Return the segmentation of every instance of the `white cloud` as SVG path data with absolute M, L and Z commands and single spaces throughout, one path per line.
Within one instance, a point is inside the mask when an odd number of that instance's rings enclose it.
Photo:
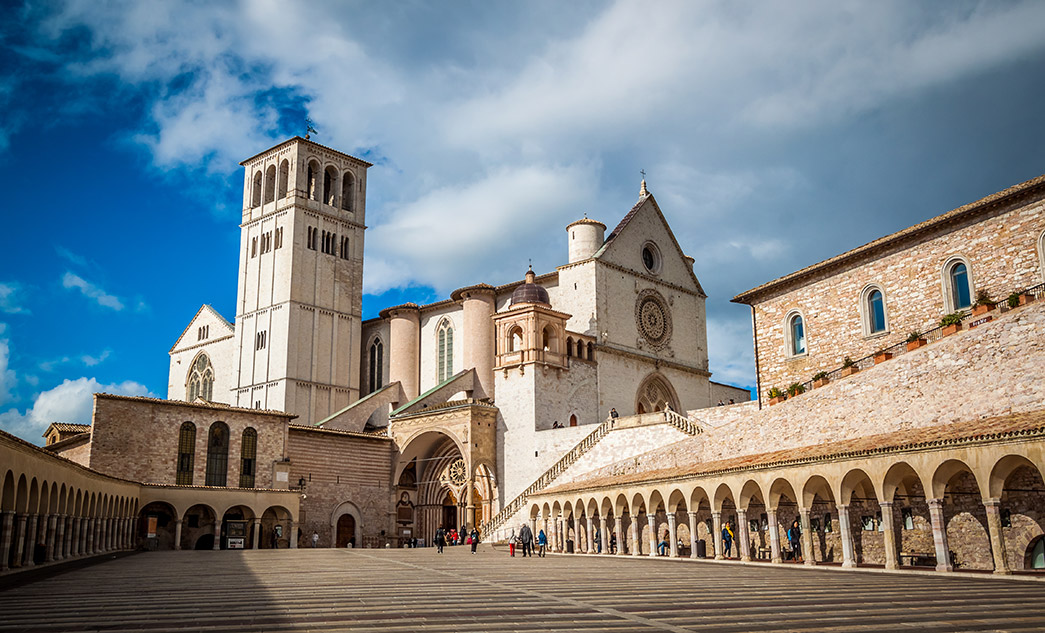
M 709 317 L 707 327 L 709 354 L 709 364 L 713 372 L 712 381 L 734 385 L 754 387 L 753 369 L 754 363 L 753 340 L 749 321 L 745 323 L 742 319 L 724 319 Z
M 71 272 L 66 272 L 62 279 L 63 287 L 67 289 L 77 289 L 85 296 L 94 300 L 101 306 L 110 308 L 114 310 L 119 311 L 125 308 L 123 302 L 117 297 L 109 294 L 99 287 L 87 281 Z
M 10 399 L 12 389 L 15 385 L 16 381 L 16 374 L 10 367 L 10 351 L 9 338 L 0 339 L 0 405 L 5 404 Z M 6 324 L 0 324 L 0 334 L 4 333 L 6 329 Z
M 14 282 L 0 282 L 0 311 L 10 314 L 29 314 L 30 312 L 23 304 L 23 298 L 24 290 L 21 284 Z
M 39 443 L 41 435 L 48 425 L 54 422 L 62 422 L 90 424 L 93 406 L 93 394 L 101 392 L 119 395 L 142 395 L 153 396 L 145 386 L 133 381 L 126 381 L 114 384 L 102 384 L 94 378 L 81 377 L 75 380 L 66 379 L 59 385 L 36 396 L 32 407 L 23 413 L 16 409 L 12 409 L 0 414 L 0 428 L 29 441 Z

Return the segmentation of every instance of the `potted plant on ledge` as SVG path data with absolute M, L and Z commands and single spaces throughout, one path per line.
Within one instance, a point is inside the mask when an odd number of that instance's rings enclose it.
M 991 300 L 989 294 L 986 290 L 980 290 L 977 295 L 977 299 L 972 309 L 972 315 L 975 317 L 981 315 L 995 308 L 996 303 Z
M 913 351 L 928 344 L 926 339 L 922 337 L 921 333 L 917 331 L 912 331 L 909 335 L 906 340 L 907 345 L 906 348 L 908 352 Z
M 874 354 L 874 364 L 876 365 L 891 359 L 894 355 L 890 352 L 885 350 L 880 350 Z
M 1025 305 L 1030 302 L 1034 301 L 1034 296 L 1025 291 L 1014 291 L 1007 299 L 1008 307 L 1013 308 Z
M 798 382 L 796 382 L 788 387 L 787 392 L 788 396 L 792 398 L 805 392 L 805 386 Z
M 824 386 L 829 383 L 828 372 L 824 371 L 820 371 L 813 375 L 812 379 L 813 383 L 813 388 L 816 389 Z
M 786 400 L 787 396 L 780 389 L 776 387 L 771 387 L 767 393 L 769 399 L 768 404 L 771 406 Z
M 860 370 L 859 369 L 854 361 L 850 357 L 846 356 L 843 361 L 843 366 L 840 374 L 842 377 L 846 377 L 856 373 Z
M 941 319 L 940 324 L 942 328 L 942 336 L 949 336 L 956 333 L 962 329 L 962 319 L 964 315 L 963 311 L 958 311 L 946 315 Z

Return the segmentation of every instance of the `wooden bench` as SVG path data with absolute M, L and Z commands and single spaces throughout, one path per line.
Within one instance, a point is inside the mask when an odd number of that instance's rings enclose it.
M 917 552 L 907 552 L 901 551 L 899 555 L 901 567 L 904 565 L 904 561 L 906 558 L 908 566 L 930 566 L 934 567 L 936 564 L 936 558 L 935 553 Z

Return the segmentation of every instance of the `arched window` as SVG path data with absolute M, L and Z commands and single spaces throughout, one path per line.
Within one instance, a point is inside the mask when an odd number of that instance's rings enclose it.
M 584 356 L 584 343 L 580 340 L 578 340 L 576 346 L 576 355 L 579 359 Z
M 594 360 L 594 346 L 592 342 L 587 342 L 587 360 Z
M 337 172 L 332 166 L 326 168 L 324 175 L 324 183 L 323 187 L 324 197 L 324 202 L 329 205 L 334 206 L 336 205 L 336 188 L 335 186 L 338 181 Z
M 252 208 L 260 206 L 262 199 L 262 182 L 263 176 L 261 170 L 254 173 L 253 181 L 252 202 L 251 204 Z
M 383 375 L 383 344 L 380 338 L 375 338 L 369 348 L 369 393 L 373 393 L 382 387 Z
M 572 337 L 568 337 L 566 341 L 566 348 L 568 357 L 573 357 L 574 342 Z
M 511 352 L 520 351 L 522 347 L 522 331 L 520 327 L 516 326 L 510 330 L 508 337 L 508 351 Z
M 453 330 L 452 325 L 449 320 L 445 319 L 439 324 L 437 337 L 438 353 L 437 357 L 438 377 L 438 382 L 442 382 L 453 375 Z
M 347 172 L 343 175 L 341 197 L 341 208 L 348 211 L 353 211 L 353 206 L 352 204 L 354 196 L 353 194 L 354 180 L 353 176 L 351 172 Z
M 319 166 L 317 162 L 313 161 L 308 163 L 307 174 L 307 181 L 306 185 L 308 198 L 312 200 L 319 200 L 320 194 L 318 190 L 318 186 Z
M 176 485 L 192 485 L 193 481 L 193 477 L 196 431 L 196 426 L 191 422 L 186 422 L 182 424 L 179 435 L 177 468 Z
M 949 312 L 965 309 L 972 305 L 973 289 L 972 281 L 967 263 L 962 259 L 956 258 L 948 262 L 944 269 L 945 310 Z
M 1045 232 L 1043 232 L 1039 238 L 1038 243 L 1039 267 L 1039 272 L 1043 281 L 1045 281 Z
M 253 488 L 255 484 L 257 433 L 254 428 L 248 427 L 243 432 L 241 446 L 241 470 L 239 488 Z
M 213 396 L 214 373 L 208 356 L 204 353 L 200 353 L 194 361 L 189 373 L 189 377 L 187 383 L 187 401 L 191 402 L 197 399 L 198 397 L 208 401 L 212 400 Z
M 227 479 L 227 467 L 229 443 L 229 430 L 226 424 L 219 421 L 211 425 L 208 435 L 208 447 L 206 477 L 206 486 L 226 487 Z
M 285 159 L 280 163 L 277 195 L 281 199 L 287 196 L 288 191 L 289 171 L 289 161 Z
M 806 344 L 804 320 L 801 314 L 794 313 L 787 318 L 786 323 L 786 348 L 790 356 L 806 355 Z
M 869 285 L 862 291 L 861 296 L 860 312 L 863 320 L 863 332 L 866 337 L 886 332 L 888 328 L 888 324 L 884 294 L 878 286 Z
M 275 197 L 276 173 L 276 169 L 275 165 L 271 165 L 266 169 L 265 182 L 265 190 L 264 203 L 274 202 Z

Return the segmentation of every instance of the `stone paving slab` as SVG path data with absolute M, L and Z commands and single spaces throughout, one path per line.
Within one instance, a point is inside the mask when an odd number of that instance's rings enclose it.
M 474 556 L 464 547 L 448 548 L 442 556 L 431 550 L 294 550 L 149 552 L 109 561 L 0 591 L 0 633 L 117 632 L 181 633 L 191 631 L 294 632 L 439 632 L 580 631 L 588 633 L 636 631 L 717 632 L 775 631 L 864 632 L 1045 631 L 1045 585 L 967 576 L 936 577 L 916 575 L 856 573 L 792 566 L 756 566 L 698 562 L 682 565 L 663 560 L 588 556 L 508 557 L 504 551 L 482 546 Z

